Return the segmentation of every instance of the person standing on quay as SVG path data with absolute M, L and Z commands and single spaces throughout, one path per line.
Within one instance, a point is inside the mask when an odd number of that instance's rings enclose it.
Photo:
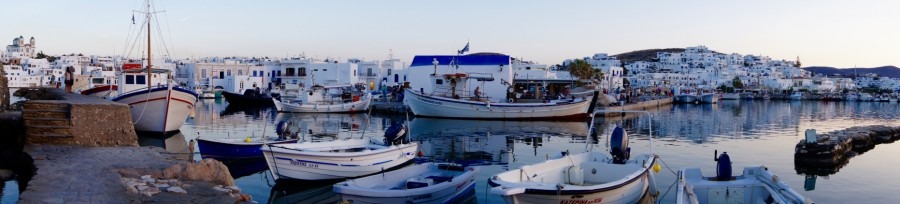
M 74 67 L 68 67 L 67 69 L 66 67 L 65 78 L 65 88 L 67 93 L 72 93 L 72 87 L 74 83 Z

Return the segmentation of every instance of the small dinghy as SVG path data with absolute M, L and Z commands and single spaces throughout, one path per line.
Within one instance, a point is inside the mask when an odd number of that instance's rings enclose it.
M 406 167 L 397 170 L 346 181 L 334 185 L 333 189 L 336 193 L 341 194 L 341 199 L 345 203 L 454 203 L 460 199 L 468 192 L 474 191 L 475 179 L 478 169 L 474 167 L 464 167 L 453 164 L 425 163 Z
M 418 144 L 414 142 L 396 145 L 384 144 L 380 141 L 369 139 L 348 139 L 323 142 L 307 142 L 291 144 L 272 144 L 261 147 L 272 174 L 275 179 L 285 178 L 307 180 L 323 180 L 351 178 L 374 174 L 408 162 L 416 156 Z
M 597 152 L 588 152 L 572 155 L 566 155 L 561 158 L 555 159 L 532 165 L 527 165 L 520 168 L 498 174 L 490 178 L 487 182 L 493 187 L 489 192 L 502 196 L 507 203 L 638 203 L 651 187 L 655 186 L 651 169 L 656 163 L 656 156 L 649 154 L 643 154 L 631 159 L 627 135 L 621 127 L 616 127 L 611 136 L 611 144 L 610 157 L 603 153 Z
M 717 164 L 717 175 L 713 177 L 703 177 L 700 168 L 686 168 L 681 171 L 678 185 L 677 204 L 734 203 L 772 203 L 793 204 L 814 203 L 798 193 L 763 166 L 751 167 L 745 167 L 741 176 L 732 176 L 731 160 L 725 152 L 716 158 Z

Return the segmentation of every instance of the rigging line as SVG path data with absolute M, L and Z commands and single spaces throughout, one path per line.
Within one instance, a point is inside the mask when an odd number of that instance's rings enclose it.
M 166 40 L 165 39 L 163 34 L 158 16 L 152 16 L 154 19 L 157 26 L 156 28 L 157 32 L 156 33 L 157 37 L 162 43 L 162 49 L 158 49 L 160 50 L 164 50 L 166 52 L 166 56 L 170 57 L 172 56 L 168 48 L 169 47 Z
M 167 13 L 163 12 L 164 17 L 166 21 L 166 30 L 168 34 L 170 44 L 171 44 L 172 52 L 170 55 L 173 59 L 175 55 L 175 50 L 174 41 L 172 37 L 171 30 L 172 30 L 170 26 L 171 26 Z M 159 22 L 158 20 L 157 22 Z
M 140 45 L 138 44 L 143 42 L 139 40 L 140 38 L 136 36 L 138 36 L 141 34 L 142 34 L 143 29 L 146 24 L 142 23 L 139 29 L 137 31 L 139 32 L 137 32 L 133 41 L 130 45 L 126 41 L 126 49 L 123 50 L 125 54 L 123 57 L 126 56 L 130 56 L 136 47 L 136 45 Z M 128 38 L 130 39 L 130 35 Z

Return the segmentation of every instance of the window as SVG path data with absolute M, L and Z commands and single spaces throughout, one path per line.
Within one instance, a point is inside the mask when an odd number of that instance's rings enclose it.
M 290 67 L 285 69 L 286 75 L 284 76 L 294 76 L 295 74 L 294 75 L 295 69 Z
M 126 75 L 126 84 L 134 84 L 134 75 Z
M 243 73 L 241 69 L 239 69 L 238 72 L 238 76 L 243 76 Z
M 299 75 L 300 76 L 306 76 L 306 69 L 305 67 L 301 67 L 298 69 Z
M 441 79 L 436 79 L 435 83 L 436 85 L 440 85 L 443 84 L 443 80 Z
M 104 78 L 92 78 L 92 83 L 96 84 L 100 84 L 104 83 Z
M 323 71 L 327 71 L 327 69 L 323 69 Z
M 137 77 L 136 75 L 136 84 L 146 84 L 146 76 L 142 75 L 138 75 Z
M 357 76 L 357 70 L 353 70 L 353 76 Z
M 204 68 L 201 73 L 201 78 L 205 78 L 203 79 L 207 78 L 207 74 Z
M 253 70 L 252 72 L 252 76 L 255 77 L 257 76 L 257 71 Z
M 231 70 L 226 70 L 226 76 L 231 76 L 232 74 Z

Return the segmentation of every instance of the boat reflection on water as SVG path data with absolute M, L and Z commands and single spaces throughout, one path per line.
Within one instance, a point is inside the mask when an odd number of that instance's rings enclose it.
M 514 160 L 513 152 L 514 144 L 518 141 L 534 148 L 537 155 L 537 148 L 541 146 L 545 137 L 551 135 L 570 138 L 575 143 L 583 143 L 584 137 L 587 133 L 588 126 L 587 122 L 556 122 L 542 121 L 538 122 L 518 121 L 479 121 L 429 118 L 417 118 L 411 122 L 411 131 L 412 139 L 421 143 L 420 149 L 427 159 L 461 163 L 467 165 L 489 165 L 493 164 L 506 165 Z
M 331 204 L 340 202 L 340 195 L 332 191 L 332 185 L 338 182 L 333 180 L 323 182 L 319 181 L 284 180 L 280 180 L 272 188 L 268 203 L 273 204 L 314 204 L 327 203 Z
M 253 119 L 258 119 L 262 118 L 265 114 L 270 112 L 271 107 L 261 106 L 243 106 L 230 104 L 225 107 L 225 109 L 218 113 L 221 116 L 225 116 L 238 114 L 242 114 Z
M 252 158 L 245 158 L 231 159 L 215 158 L 222 162 L 228 169 L 233 178 L 236 179 L 247 176 L 259 173 L 264 171 L 268 169 L 268 168 L 263 157 L 256 157 Z
M 178 131 L 168 133 L 160 133 L 138 132 L 138 144 L 143 147 L 148 146 L 159 147 L 164 149 L 178 160 L 193 160 L 193 141 L 190 142 L 186 141 L 185 136 L 182 132 Z

